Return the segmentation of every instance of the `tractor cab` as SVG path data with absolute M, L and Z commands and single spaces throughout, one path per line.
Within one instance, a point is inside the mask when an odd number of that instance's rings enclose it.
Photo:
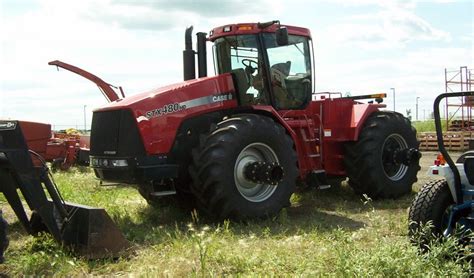
M 210 32 L 207 39 L 213 43 L 213 51 L 214 65 L 216 74 L 231 73 L 233 77 L 239 104 L 243 106 L 254 105 L 270 105 L 279 110 L 287 110 L 304 109 L 311 100 L 313 85 L 312 48 L 310 31 L 304 28 L 280 25 L 278 20 L 264 23 L 252 23 L 228 25 L 215 28 Z M 203 51 L 199 49 L 199 34 L 198 37 L 198 54 Z

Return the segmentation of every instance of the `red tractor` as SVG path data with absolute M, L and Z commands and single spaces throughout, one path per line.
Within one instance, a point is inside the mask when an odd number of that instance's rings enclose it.
M 327 177 L 349 177 L 349 184 L 357 193 L 366 194 L 372 198 L 395 198 L 410 191 L 420 168 L 416 132 L 408 120 L 399 113 L 379 110 L 387 106 L 381 103 L 383 95 L 345 97 L 332 93 L 314 93 L 314 59 L 310 31 L 305 28 L 282 25 L 277 21 L 262 23 L 231 24 L 215 28 L 209 33 L 197 33 L 197 52 L 192 49 L 192 26 L 185 33 L 186 48 L 183 53 L 185 81 L 143 93 L 116 100 L 94 111 L 92 123 L 90 156 L 91 165 L 98 177 L 102 180 L 137 184 L 140 192 L 149 203 L 159 202 L 160 196 L 175 195 L 179 199 L 193 201 L 196 207 L 218 218 L 245 219 L 275 214 L 287 205 L 299 179 L 304 184 L 320 186 L 327 184 Z M 207 77 L 206 42 L 212 42 L 216 76 Z M 362 103 L 356 100 L 372 98 L 377 102 Z M 197 57 L 198 78 L 194 77 Z

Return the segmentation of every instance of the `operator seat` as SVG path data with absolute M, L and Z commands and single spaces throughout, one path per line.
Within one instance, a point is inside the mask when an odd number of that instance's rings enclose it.
M 289 76 L 291 65 L 291 61 L 287 61 L 286 63 L 277 63 L 271 66 L 270 70 L 271 74 L 272 85 L 277 107 L 280 108 L 285 108 L 292 107 L 293 105 L 292 101 L 289 97 L 286 87 L 285 79 Z
M 248 102 L 248 96 L 246 93 L 250 86 L 249 82 L 248 77 L 244 69 L 240 68 L 238 68 L 231 71 L 231 73 L 233 78 L 234 84 L 238 98 L 242 105 L 243 104 L 247 104 Z
M 272 71 L 273 70 L 277 70 L 282 73 L 282 74 L 287 77 L 288 75 L 289 77 L 291 65 L 291 61 L 288 61 L 284 63 L 277 63 L 271 66 Z

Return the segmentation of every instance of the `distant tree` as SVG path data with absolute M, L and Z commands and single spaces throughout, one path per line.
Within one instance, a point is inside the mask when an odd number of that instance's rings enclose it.
M 407 117 L 411 122 L 412 118 L 411 113 L 411 109 L 406 109 L 406 115 Z

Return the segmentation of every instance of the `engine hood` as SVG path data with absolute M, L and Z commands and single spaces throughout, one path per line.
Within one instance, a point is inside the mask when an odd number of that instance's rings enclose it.
M 201 84 L 204 85 L 208 84 L 209 82 L 214 83 L 213 80 L 217 78 L 204 78 L 187 81 L 176 83 L 162 87 L 156 88 L 145 92 L 132 95 L 125 98 L 116 100 L 94 110 L 94 112 L 127 108 L 137 105 L 141 103 L 145 104 L 149 103 L 166 102 L 173 102 L 173 100 L 179 101 L 184 99 L 184 93 L 187 93 L 201 86 Z
M 231 74 L 223 74 L 218 76 L 196 79 L 174 84 L 114 101 L 94 110 L 94 118 L 99 119 L 95 114 L 119 110 L 127 110 L 131 112 L 133 117 L 137 124 L 139 132 L 145 148 L 148 154 L 161 154 L 169 152 L 175 139 L 176 133 L 183 121 L 188 118 L 207 113 L 213 112 L 219 110 L 230 109 L 238 105 L 233 82 Z M 94 132 L 95 120 L 93 119 L 92 133 Z M 111 130 L 109 134 L 115 134 Z

